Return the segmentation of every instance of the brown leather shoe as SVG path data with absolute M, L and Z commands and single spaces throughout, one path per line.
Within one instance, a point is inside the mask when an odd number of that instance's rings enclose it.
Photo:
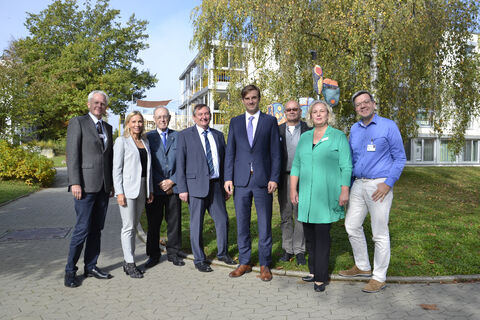
M 252 267 L 249 265 L 239 265 L 236 269 L 229 274 L 230 277 L 239 277 L 246 273 L 248 273 L 252 271 Z
M 272 274 L 268 266 L 261 266 L 260 271 L 260 279 L 263 281 L 268 281 L 272 280 Z

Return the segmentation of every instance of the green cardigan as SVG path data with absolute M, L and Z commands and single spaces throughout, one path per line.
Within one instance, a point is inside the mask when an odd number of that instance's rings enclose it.
M 299 191 L 298 220 L 302 222 L 315 223 L 333 223 L 345 217 L 344 208 L 340 206 L 338 201 L 341 191 L 341 186 L 350 186 L 352 170 L 352 164 L 350 148 L 347 138 L 343 132 L 328 126 L 323 138 L 312 149 L 314 130 L 307 131 L 301 135 L 296 151 L 290 175 L 299 177 Z

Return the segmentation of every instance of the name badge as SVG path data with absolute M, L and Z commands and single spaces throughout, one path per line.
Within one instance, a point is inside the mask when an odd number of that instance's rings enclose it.
M 367 150 L 368 152 L 372 152 L 376 151 L 376 146 L 373 144 L 368 144 L 367 146 Z
M 323 142 L 328 140 L 328 137 L 325 137 L 321 139 L 320 142 Z

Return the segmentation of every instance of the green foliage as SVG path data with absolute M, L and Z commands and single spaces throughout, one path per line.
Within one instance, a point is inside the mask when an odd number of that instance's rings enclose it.
M 230 101 L 223 102 L 221 106 L 228 117 L 243 112 L 237 97 L 239 88 L 253 81 L 262 89 L 263 107 L 273 102 L 285 102 L 290 99 L 308 96 L 316 97 L 312 84 L 311 69 L 315 63 L 323 67 L 325 77 L 337 80 L 341 88 L 340 103 L 335 109 L 340 129 L 347 131 L 356 118 L 350 99 L 353 93 L 361 89 L 368 89 L 375 93 L 379 114 L 396 120 L 404 139 L 416 136 L 417 130 L 416 116 L 419 111 L 431 116 L 435 131 L 440 134 L 451 120 L 454 150 L 458 152 L 463 145 L 465 129 L 471 117 L 480 114 L 479 70 L 480 62 L 478 54 L 472 53 L 469 46 L 472 32 L 478 28 L 480 3 L 476 0 L 455 1 L 441 0 L 426 1 L 422 0 L 399 1 L 395 0 L 337 0 L 333 1 L 307 0 L 204 0 L 193 12 L 194 37 L 191 45 L 197 47 L 203 59 L 208 59 L 214 47 L 220 53 L 226 48 L 237 52 L 248 43 L 248 49 L 233 55 L 235 59 L 242 60 L 246 66 L 245 73 L 231 79 L 229 89 Z M 310 49 L 318 53 L 316 61 L 311 60 Z
M 146 89 L 153 87 L 156 80 L 153 74 L 137 69 L 143 62 L 138 56 L 139 52 L 148 47 L 146 29 L 147 21 L 137 20 L 133 14 L 125 24 L 119 22 L 120 10 L 110 9 L 108 0 L 98 0 L 93 4 L 87 0 L 81 9 L 74 0 L 58 0 L 53 2 L 44 10 L 37 14 L 29 13 L 25 25 L 30 35 L 24 39 L 15 40 L 2 56 L 4 62 L 0 67 L 0 135 L 19 138 L 23 140 L 25 135 L 34 135 L 41 139 L 57 139 L 65 136 L 67 122 L 71 117 L 86 113 L 87 94 L 94 90 L 103 90 L 111 96 L 110 107 L 117 114 L 124 112 L 127 104 L 133 97 L 137 99 L 142 98 Z M 22 128 L 31 128 L 30 132 L 22 132 Z M 10 132 L 6 121 L 11 121 Z
M 53 183 L 55 175 L 55 170 L 53 167 L 53 161 L 32 151 L 26 150 L 19 146 L 15 147 L 4 140 L 0 140 L 0 180 L 23 180 L 27 185 L 38 184 L 42 186 L 48 186 Z
M 37 147 L 41 149 L 45 149 L 48 148 L 53 149 L 55 155 L 65 155 L 66 153 L 66 141 L 65 137 L 60 139 L 54 140 L 51 139 L 47 140 L 33 140 L 29 142 L 28 141 L 28 146 L 35 147 Z

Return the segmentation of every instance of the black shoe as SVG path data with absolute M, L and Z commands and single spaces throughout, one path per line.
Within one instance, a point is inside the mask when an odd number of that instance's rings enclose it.
M 300 253 L 296 255 L 296 259 L 297 265 L 306 265 L 306 261 L 304 253 Z
M 289 262 L 294 256 L 294 254 L 286 253 L 288 252 L 284 251 L 282 257 L 278 260 L 285 262 Z
M 195 263 L 195 268 L 199 270 L 201 272 L 212 272 L 213 270 L 207 263 L 203 262 L 200 263 L 196 264 Z
M 178 251 L 177 251 L 176 255 L 179 257 L 183 259 L 187 258 L 187 254 L 180 250 Z
M 228 265 L 234 265 L 238 264 L 228 255 L 226 255 L 223 257 L 218 258 L 218 260 L 223 262 L 227 264 Z
M 132 278 L 142 278 L 144 277 L 142 272 L 139 270 L 135 264 L 136 263 L 126 263 L 124 260 L 123 265 L 123 269 L 126 274 Z
M 147 261 L 144 266 L 146 267 L 144 268 L 151 268 L 158 264 L 160 259 L 161 258 L 154 256 L 156 257 L 151 256 Z
M 102 271 L 97 267 L 95 267 L 91 270 L 84 270 L 84 276 L 87 277 L 94 277 L 98 279 L 110 279 L 114 277 L 110 274 Z
M 74 272 L 67 272 L 65 273 L 64 284 L 65 286 L 70 288 L 74 288 L 79 286 L 79 283 L 77 279 L 76 278 L 76 273 Z
M 185 264 L 185 263 L 182 258 L 181 258 L 176 255 L 169 255 L 167 258 L 169 262 L 171 262 L 176 266 L 184 266 Z
M 319 284 L 321 285 L 317 285 L 315 282 L 314 287 L 315 292 L 321 292 L 325 291 L 325 283 Z
M 306 282 L 314 282 L 314 275 L 308 275 L 301 278 L 301 279 Z

